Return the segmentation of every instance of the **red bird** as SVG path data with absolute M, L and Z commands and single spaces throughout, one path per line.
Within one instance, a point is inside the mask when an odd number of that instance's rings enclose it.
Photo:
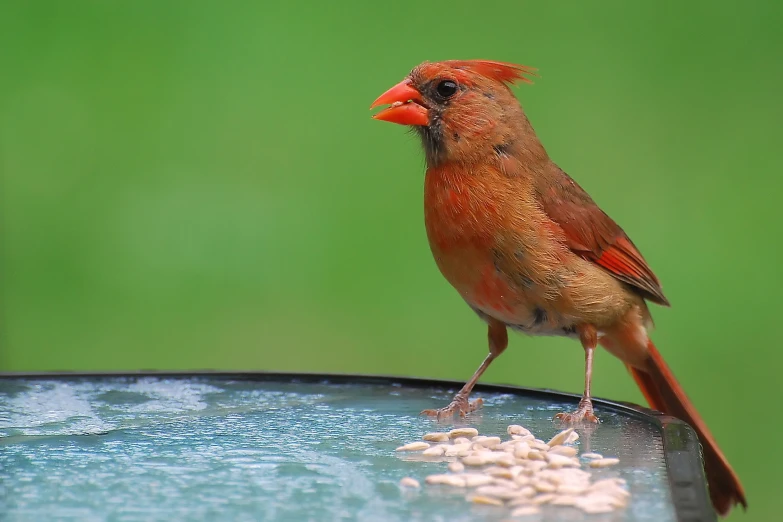
M 576 412 L 557 415 L 566 422 L 595 421 L 590 392 L 593 353 L 598 343 L 625 363 L 652 408 L 688 421 L 700 436 L 712 501 L 719 514 L 727 514 L 735 503 L 747 506 L 743 487 L 706 426 L 647 334 L 653 323 L 646 301 L 669 306 L 658 280 L 632 241 L 580 186 L 550 159 L 509 86 L 518 81 L 530 82 L 531 67 L 498 62 L 477 60 L 421 63 L 405 79 L 381 95 L 370 107 L 391 104 L 373 118 L 415 127 L 422 140 L 427 165 L 424 194 L 426 231 L 431 249 L 441 273 L 488 326 L 489 355 L 446 408 L 422 412 L 439 417 L 474 411 L 481 401 L 468 402 L 469 393 L 484 371 L 507 347 L 507 327 L 531 335 L 555 335 L 579 339 L 585 351 L 585 390 Z

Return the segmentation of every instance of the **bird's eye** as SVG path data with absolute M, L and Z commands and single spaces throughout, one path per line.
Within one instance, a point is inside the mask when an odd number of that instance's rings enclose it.
M 436 91 L 439 96 L 445 99 L 448 99 L 456 93 L 458 86 L 454 81 L 448 80 L 444 80 L 439 82 L 436 88 Z

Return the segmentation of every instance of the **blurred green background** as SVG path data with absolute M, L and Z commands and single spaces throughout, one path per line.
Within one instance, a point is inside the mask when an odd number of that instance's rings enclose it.
M 2 296 L 0 370 L 238 369 L 385 373 L 466 380 L 486 354 L 486 329 L 438 273 L 427 246 L 422 211 L 423 161 L 417 138 L 401 127 L 370 120 L 370 102 L 423 60 L 482 58 L 518 62 L 539 68 L 539 80 L 515 90 L 550 154 L 626 229 L 661 279 L 672 309 L 653 308 L 658 330 L 652 336 L 703 415 L 744 482 L 751 507 L 744 520 L 778 520 L 781 454 L 757 446 L 782 427 L 780 379 L 783 355 L 776 329 L 781 315 L 781 181 L 783 10 L 780 2 L 488 2 L 331 4 L 324 2 L 73 2 L 3 2 L 0 6 L 0 289 Z M 577 342 L 513 336 L 509 349 L 483 380 L 581 392 L 584 355 Z M 601 351 L 596 362 L 594 393 L 599 397 L 644 402 L 620 363 Z

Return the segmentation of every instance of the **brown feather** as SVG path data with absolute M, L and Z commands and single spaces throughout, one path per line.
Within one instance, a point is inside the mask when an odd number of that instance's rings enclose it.
M 562 228 L 570 248 L 581 257 L 597 264 L 621 281 L 630 285 L 644 297 L 659 304 L 668 306 L 669 302 L 664 295 L 660 283 L 638 250 L 619 225 L 612 220 L 573 179 L 552 163 L 548 176 L 539 178 L 538 198 L 544 210 L 554 222 Z

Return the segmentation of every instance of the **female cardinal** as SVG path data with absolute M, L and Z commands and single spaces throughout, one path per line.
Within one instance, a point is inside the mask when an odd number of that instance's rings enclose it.
M 669 306 L 658 280 L 626 233 L 595 204 L 588 194 L 550 159 L 509 86 L 533 73 L 530 67 L 493 61 L 473 60 L 419 64 L 405 79 L 381 95 L 370 107 L 392 104 L 373 118 L 415 127 L 423 142 L 427 167 L 425 182 L 425 224 L 430 247 L 441 273 L 488 326 L 489 354 L 448 407 L 422 412 L 439 417 L 470 412 L 479 407 L 481 401 L 468 402 L 469 392 L 486 369 L 507 347 L 507 327 L 532 335 L 557 335 L 579 339 L 585 351 L 585 390 L 576 412 L 557 415 L 565 422 L 598 421 L 593 411 L 590 392 L 593 352 L 598 343 L 625 363 L 652 408 L 686 420 L 695 428 L 703 445 L 706 472 L 713 504 L 720 514 L 726 514 L 736 502 L 747 506 L 742 486 L 705 425 L 647 334 L 653 322 L 645 300 Z

